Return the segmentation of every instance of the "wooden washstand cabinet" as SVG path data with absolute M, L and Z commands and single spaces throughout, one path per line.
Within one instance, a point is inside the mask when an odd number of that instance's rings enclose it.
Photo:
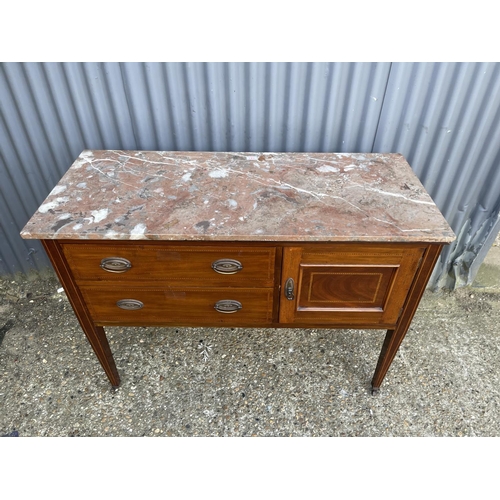
M 41 239 L 80 323 L 112 385 L 118 387 L 120 380 L 103 326 L 155 326 L 328 328 L 387 329 L 387 333 L 372 381 L 372 391 L 378 390 L 408 329 L 442 247 L 456 237 L 405 159 L 400 154 L 180 152 L 124 151 L 87 151 L 83 151 L 21 232 L 22 238 Z

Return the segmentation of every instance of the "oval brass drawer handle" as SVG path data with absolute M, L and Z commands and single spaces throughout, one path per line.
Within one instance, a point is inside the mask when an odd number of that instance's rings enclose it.
M 234 274 L 243 269 L 243 265 L 239 261 L 232 259 L 220 259 L 212 263 L 212 269 L 218 273 L 223 274 Z
M 223 313 L 229 314 L 230 313 L 234 313 L 242 309 L 242 304 L 239 302 L 235 300 L 221 300 L 216 303 L 214 307 L 218 312 Z
M 120 308 L 126 310 L 136 310 L 140 309 L 144 307 L 144 305 L 141 301 L 134 299 L 123 299 L 118 301 L 117 301 L 116 305 Z
M 118 257 L 109 257 L 101 260 L 100 267 L 104 270 L 109 272 L 118 273 L 122 273 L 128 271 L 132 266 L 130 261 L 124 258 Z

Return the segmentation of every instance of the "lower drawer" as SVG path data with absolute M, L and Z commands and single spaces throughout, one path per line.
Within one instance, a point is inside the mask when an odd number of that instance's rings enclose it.
M 120 325 L 140 326 L 161 325 L 190 326 L 248 326 L 270 324 L 273 319 L 273 289 L 211 288 L 179 288 L 127 287 L 122 289 L 103 287 L 81 286 L 81 290 L 95 323 L 103 326 Z

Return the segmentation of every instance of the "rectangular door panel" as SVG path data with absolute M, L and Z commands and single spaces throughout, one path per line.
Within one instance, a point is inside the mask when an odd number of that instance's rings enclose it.
M 347 309 L 353 309 L 367 311 L 382 311 L 384 306 L 387 294 L 399 268 L 398 265 L 388 266 L 348 265 L 317 265 L 305 264 L 300 266 L 298 289 L 300 293 L 298 300 L 298 310 L 303 311 L 339 311 Z

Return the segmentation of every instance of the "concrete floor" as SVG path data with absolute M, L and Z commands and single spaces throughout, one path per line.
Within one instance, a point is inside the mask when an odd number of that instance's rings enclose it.
M 0 279 L 0 435 L 30 436 L 492 436 L 500 436 L 500 277 L 488 281 L 500 267 L 496 254 L 487 261 L 473 286 L 450 293 L 426 292 L 408 334 L 377 396 L 370 395 L 370 382 L 384 335 L 384 331 L 167 328 L 108 328 L 108 334 L 122 380 L 121 388 L 113 391 L 80 328 L 64 293 L 54 275 Z M 500 258 L 500 246 L 492 249 Z

